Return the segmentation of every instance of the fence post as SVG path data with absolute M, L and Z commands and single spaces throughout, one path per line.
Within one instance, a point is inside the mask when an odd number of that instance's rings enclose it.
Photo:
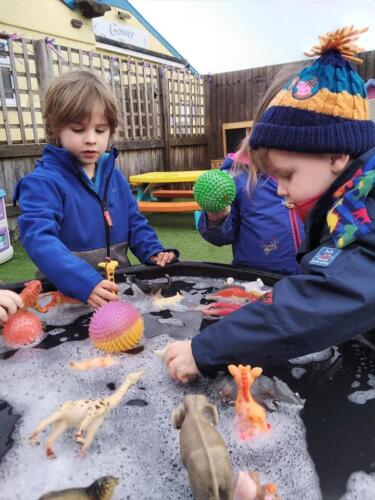
M 211 95 L 211 75 L 204 75 L 204 116 L 205 114 L 204 132 L 208 140 L 206 148 L 206 165 L 210 165 L 210 162 L 213 158 L 213 142 L 211 134 L 212 134 L 211 125 L 211 101 L 210 103 Z
M 53 64 L 52 58 L 50 52 L 46 43 L 44 39 L 40 39 L 35 41 L 35 47 L 34 52 L 35 56 L 36 70 L 41 100 L 45 89 L 50 80 L 54 77 Z
M 161 129 L 164 141 L 164 169 L 170 172 L 171 168 L 171 156 L 170 133 L 169 114 L 168 91 L 167 70 L 163 67 L 159 67 L 159 87 L 161 95 L 160 96 L 160 109 Z

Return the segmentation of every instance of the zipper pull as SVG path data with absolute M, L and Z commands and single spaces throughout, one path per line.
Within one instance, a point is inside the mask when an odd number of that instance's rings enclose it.
M 107 208 L 103 208 L 103 213 L 107 223 L 109 227 L 112 227 L 113 225 L 113 223 L 108 209 Z

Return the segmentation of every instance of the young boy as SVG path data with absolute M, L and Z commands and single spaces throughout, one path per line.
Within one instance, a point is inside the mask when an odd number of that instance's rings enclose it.
M 96 266 L 107 257 L 117 260 L 120 266 L 128 264 L 126 253 L 128 246 L 143 263 L 152 263 L 163 266 L 177 258 L 178 252 L 165 250 L 145 218 L 140 214 L 129 186 L 121 172 L 115 168 L 116 150 L 105 153 L 118 123 L 116 100 L 101 79 L 90 71 L 78 70 L 60 75 L 50 84 L 45 95 L 43 115 L 50 144 L 45 148 L 43 158 L 39 161 L 35 170 L 20 181 L 16 189 L 15 198 L 19 200 L 22 213 L 18 220 L 22 243 L 39 270 L 51 280 L 59 290 L 65 294 L 97 307 L 117 298 L 113 293 L 118 287 L 109 280 L 104 280 Z
M 166 352 L 165 361 L 171 376 L 183 382 L 198 374 L 211 375 L 232 363 L 255 364 L 263 367 L 323 349 L 375 328 L 375 124 L 368 117 L 368 106 L 364 84 L 360 77 L 345 59 L 358 60 L 354 55 L 358 51 L 351 40 L 359 31 L 347 28 L 321 37 L 321 46 L 313 52 L 322 56 L 310 66 L 305 68 L 277 94 L 255 127 L 250 140 L 256 164 L 279 181 L 278 193 L 289 203 L 310 212 L 306 226 L 306 238 L 297 255 L 301 268 L 301 274 L 284 278 L 274 286 L 273 304 L 255 303 L 249 304 L 207 329 L 189 341 L 173 343 Z

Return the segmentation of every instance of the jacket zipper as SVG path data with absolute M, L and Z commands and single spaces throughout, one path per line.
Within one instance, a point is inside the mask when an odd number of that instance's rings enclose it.
M 85 187 L 89 192 L 93 193 L 99 202 L 100 206 L 101 206 L 104 225 L 105 230 L 106 246 L 106 256 L 109 260 L 111 258 L 110 253 L 111 242 L 110 239 L 110 229 L 113 225 L 108 208 L 107 201 L 108 195 L 109 183 L 113 173 L 114 165 L 107 178 L 103 195 L 103 199 L 100 198 L 99 194 L 94 191 L 86 182 L 81 176 L 81 178 Z
M 301 243 L 301 239 L 298 222 L 297 220 L 296 213 L 294 208 L 290 208 L 292 209 L 289 209 L 289 215 L 291 226 L 293 239 L 294 241 L 296 254 L 299 248 Z

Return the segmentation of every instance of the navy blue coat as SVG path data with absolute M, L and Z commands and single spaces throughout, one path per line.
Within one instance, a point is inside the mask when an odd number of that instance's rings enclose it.
M 368 233 L 360 237 L 341 250 L 336 248 L 326 221 L 327 213 L 333 204 L 333 193 L 354 176 L 355 172 L 370 160 L 375 162 L 375 148 L 354 161 L 319 200 L 311 213 L 306 226 L 306 239 L 302 245 L 298 257 L 301 267 L 301 274 L 285 277 L 273 287 L 273 304 L 257 303 L 249 304 L 209 327 L 192 339 L 193 356 L 200 372 L 205 375 L 211 375 L 233 363 L 251 364 L 266 367 L 299 356 L 318 351 L 369 331 L 375 327 L 375 188 L 371 190 L 366 200 L 367 213 L 372 221 L 372 227 Z M 331 251 L 332 256 L 324 262 Z
M 101 173 L 101 181 L 97 191 L 81 167 L 69 151 L 48 144 L 45 149 L 43 157 L 32 173 L 21 179 L 16 188 L 15 197 L 19 202 L 22 213 L 18 220 L 22 243 L 31 258 L 38 267 L 61 292 L 86 302 L 92 290 L 104 278 L 93 266 L 105 257 L 107 244 L 111 247 L 113 258 L 116 249 L 121 249 L 123 260 L 126 264 L 126 250 L 128 245 L 141 262 L 147 263 L 150 257 L 164 249 L 155 232 L 148 224 L 147 220 L 139 213 L 136 201 L 124 176 L 115 166 L 116 150 L 102 156 L 99 161 Z M 113 225 L 110 229 L 103 215 L 108 208 Z
M 241 267 L 248 267 L 287 274 L 299 273 L 299 266 L 295 256 L 304 237 L 304 229 L 301 221 L 293 209 L 289 209 L 284 205 L 281 197 L 277 195 L 277 184 L 275 180 L 262 174 L 258 179 L 255 189 L 249 194 L 247 187 L 248 174 L 244 173 L 233 177 L 237 190 L 235 199 L 231 206 L 231 212 L 219 226 L 208 227 L 206 213 L 202 212 L 198 225 L 199 231 L 204 239 L 217 246 L 232 244 L 233 258 L 232 264 Z M 228 171 L 233 163 L 232 159 L 227 157 L 220 169 Z

